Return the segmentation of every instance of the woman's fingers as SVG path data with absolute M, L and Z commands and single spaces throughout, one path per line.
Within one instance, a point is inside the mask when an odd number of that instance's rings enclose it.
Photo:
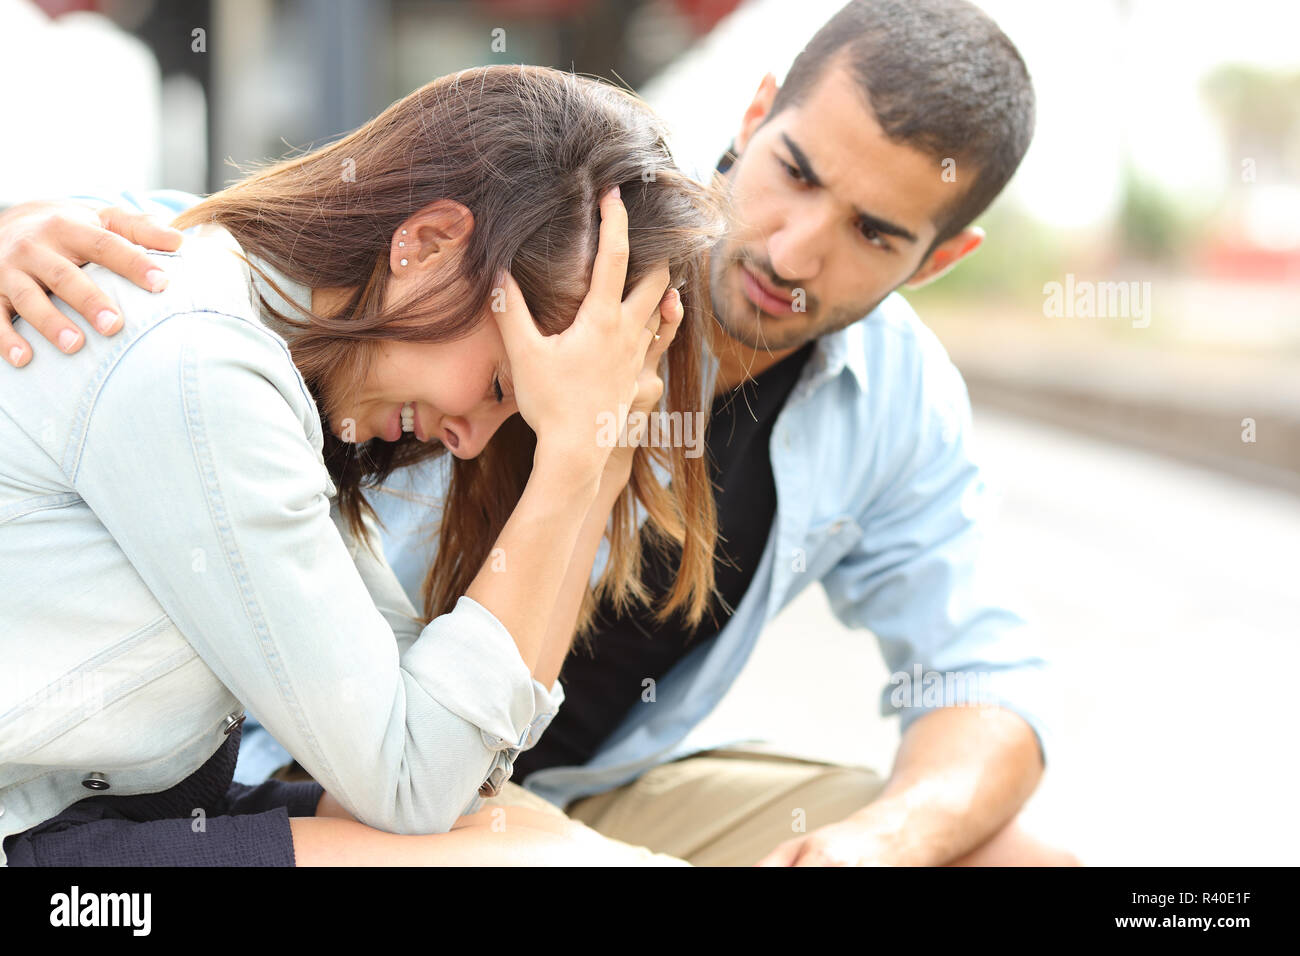
M 657 330 L 657 319 L 661 304 L 670 280 L 670 271 L 667 262 L 661 262 L 635 284 L 624 301 L 624 312 L 629 321 L 638 321 L 653 334 L 643 344 L 653 342 L 653 335 Z M 644 317 L 652 317 L 648 325 Z
M 622 294 L 626 278 L 629 250 L 626 210 L 619 195 L 618 186 L 601 197 L 600 205 L 601 219 L 597 251 L 593 267 L 592 280 L 584 305 L 592 304 L 598 306 L 590 311 L 597 317 L 613 314 Z
M 492 312 L 497 318 L 504 345 L 514 367 L 522 360 L 521 355 L 538 339 L 543 338 L 537 328 L 525 301 L 521 289 L 508 271 L 504 271 L 498 278 L 491 297 Z
M 679 291 L 671 289 L 664 295 L 659 307 L 660 324 L 655 337 L 652 338 L 647 350 L 646 367 L 657 368 L 660 360 L 667 350 L 679 328 L 684 315 L 684 310 Z
M 658 366 L 680 327 L 683 315 L 683 309 L 679 293 L 672 288 L 663 298 L 654 317 L 657 328 L 657 338 L 651 334 L 641 374 L 638 379 L 636 397 L 629 408 L 649 412 L 657 405 L 662 397 L 664 384 L 658 373 Z

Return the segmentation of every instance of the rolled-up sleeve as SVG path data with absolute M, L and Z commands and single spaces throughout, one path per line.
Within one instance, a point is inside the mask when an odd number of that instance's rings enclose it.
M 485 608 L 468 597 L 415 634 L 405 605 L 379 609 L 370 592 L 389 570 L 379 563 L 363 574 L 331 515 L 332 485 L 320 454 L 320 420 L 281 342 L 243 318 L 211 315 L 170 317 L 135 341 L 98 390 L 70 479 L 204 663 L 324 787 L 361 821 L 399 834 L 444 832 L 521 747 L 554 712 L 557 695 L 534 681 L 504 626 Z
M 899 714 L 902 733 L 923 714 L 943 706 L 995 705 L 1019 714 L 1034 731 L 1045 764 L 1059 718 L 1057 684 L 1040 638 L 1013 607 L 1009 588 L 995 580 L 984 547 L 993 496 L 970 451 L 970 407 L 964 383 L 947 358 L 930 356 L 917 371 L 912 392 L 892 407 L 891 438 L 878 447 L 895 460 L 887 481 L 857 520 L 864 531 L 856 546 L 822 579 L 833 612 L 848 626 L 870 629 L 877 638 L 891 677 L 880 698 L 881 715 Z

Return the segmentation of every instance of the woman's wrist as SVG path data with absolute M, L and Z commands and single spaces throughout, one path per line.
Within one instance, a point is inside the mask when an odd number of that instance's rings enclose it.
M 594 500 L 601 486 L 609 456 L 608 451 L 597 446 L 577 447 L 545 443 L 539 438 L 534 456 L 533 476 L 557 482 L 564 488 L 571 489 L 573 494 L 586 496 L 590 500 Z

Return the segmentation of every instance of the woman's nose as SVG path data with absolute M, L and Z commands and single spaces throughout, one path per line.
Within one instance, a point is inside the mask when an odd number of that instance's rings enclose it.
M 495 433 L 506 420 L 518 410 L 513 400 L 508 400 L 498 404 L 494 402 L 481 413 L 468 418 L 462 417 L 445 419 L 443 424 L 445 430 L 453 434 L 457 443 L 453 449 L 454 453 L 463 458 L 473 458 L 479 455 Z

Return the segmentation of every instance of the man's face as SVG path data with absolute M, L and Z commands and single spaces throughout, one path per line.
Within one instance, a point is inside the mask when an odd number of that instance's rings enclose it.
M 735 146 L 739 157 L 728 174 L 732 186 L 734 219 L 728 237 L 715 248 L 711 263 L 711 284 L 715 313 L 727 334 L 746 345 L 775 351 L 790 349 L 859 320 L 916 271 L 936 234 L 935 220 L 956 197 L 957 184 L 943 180 L 940 160 L 887 139 L 847 70 L 831 65 L 801 103 L 786 106 L 768 121 L 763 89 L 750 108 Z

